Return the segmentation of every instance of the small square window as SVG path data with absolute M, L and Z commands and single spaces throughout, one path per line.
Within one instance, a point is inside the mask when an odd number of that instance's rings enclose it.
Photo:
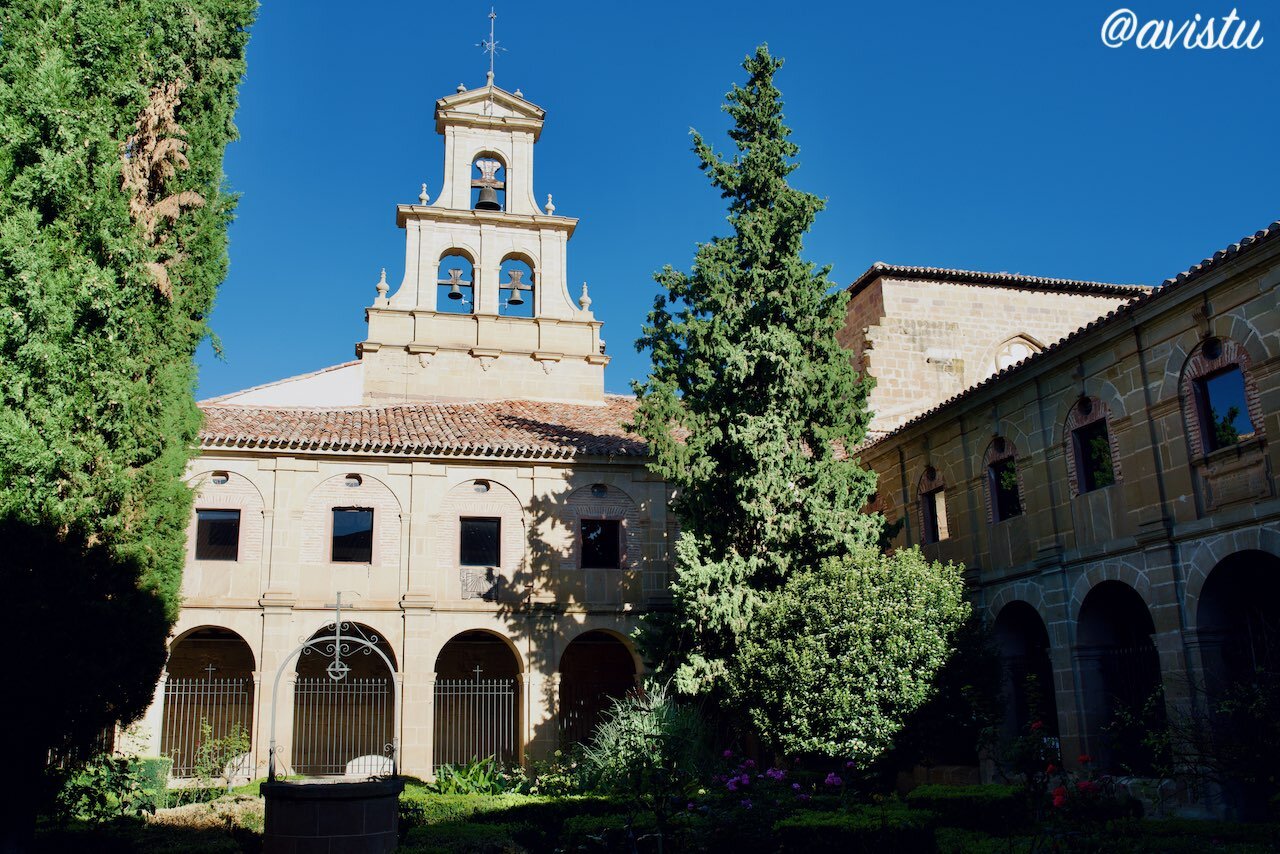
M 1105 419 L 1098 419 L 1073 431 L 1073 438 L 1076 466 L 1078 492 L 1083 493 L 1106 487 L 1115 483 L 1115 478 L 1107 425 Z
M 238 560 L 238 545 L 240 521 L 240 510 L 197 510 L 197 526 L 195 556 L 197 560 L 217 560 L 234 561 Z
M 922 543 L 929 544 L 938 542 L 947 537 L 945 499 L 943 489 L 936 489 L 921 495 L 922 525 Z
M 333 508 L 332 562 L 372 563 L 373 525 L 374 510 L 365 508 Z
M 997 522 L 1018 516 L 1023 512 L 1018 484 L 1015 461 L 1012 456 L 990 464 L 988 468 L 989 483 L 993 507 L 993 520 Z
M 1223 371 L 1197 381 L 1196 387 L 1204 445 L 1207 452 L 1231 446 L 1254 435 L 1255 428 L 1249 415 L 1243 375 L 1238 367 L 1232 366 Z
M 473 518 L 463 517 L 460 521 L 460 563 L 464 566 L 480 566 L 495 567 L 500 566 L 501 560 L 500 540 L 501 536 L 501 518 Z
M 582 560 L 581 564 L 583 568 L 606 568 L 615 569 L 621 567 L 621 526 L 619 520 L 585 519 L 581 521 L 582 547 Z

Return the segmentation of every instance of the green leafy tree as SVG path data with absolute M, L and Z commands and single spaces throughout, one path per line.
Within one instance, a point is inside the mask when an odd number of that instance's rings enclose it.
M 774 75 L 783 63 L 762 46 L 744 61 L 748 82 L 729 91 L 725 108 L 735 123 L 729 134 L 737 153 L 725 158 L 695 132 L 693 149 L 703 171 L 728 202 L 730 233 L 698 245 L 691 274 L 666 267 L 655 277 L 662 288 L 637 346 L 652 353 L 652 374 L 635 388 L 640 399 L 634 427 L 649 442 L 652 470 L 674 487 L 673 509 L 683 529 L 676 550 L 672 613 L 648 622 L 641 639 L 649 654 L 672 671 L 678 691 L 726 696 L 733 686 L 731 667 L 740 638 L 767 597 L 798 570 L 877 542 L 884 519 L 860 512 L 874 489 L 874 475 L 845 454 L 864 437 L 869 417 L 865 404 L 871 381 L 857 374 L 835 335 L 844 322 L 847 294 L 833 289 L 828 271 L 802 259 L 802 239 L 824 202 L 787 184 L 799 148 L 790 140 Z
M 785 754 L 846 757 L 865 769 L 891 747 L 908 716 L 933 697 L 937 676 L 950 655 L 953 637 L 971 614 L 964 594 L 962 569 L 953 564 L 929 563 L 916 548 L 885 555 L 866 550 L 838 559 L 829 559 L 813 570 L 794 573 L 782 589 L 769 598 L 749 626 L 737 656 L 753 723 Z
M 204 321 L 226 269 L 226 230 L 236 201 L 223 187 L 222 152 L 236 133 L 232 121 L 255 0 L 18 0 L 0 5 L 0 186 L 0 424 L 0 521 L 6 534 L 0 584 L 19 595 L 10 631 L 34 645 L 9 675 L 18 684 L 39 686 L 17 704 L 15 774 L 34 780 L 51 753 L 71 757 L 105 728 L 142 713 L 163 663 L 165 637 L 176 613 L 191 493 L 181 480 L 201 420 L 193 399 L 195 346 L 209 333 Z

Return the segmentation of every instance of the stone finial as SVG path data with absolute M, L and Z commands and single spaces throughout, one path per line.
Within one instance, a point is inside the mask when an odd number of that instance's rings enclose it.
M 387 295 L 389 290 L 389 286 L 386 279 L 386 269 L 382 268 L 379 282 L 375 285 L 378 295 L 375 304 L 380 306 L 388 303 Z
M 592 301 L 588 292 L 588 287 L 585 281 L 582 286 L 582 291 L 579 299 L 579 303 L 583 311 L 588 311 L 592 303 Z
M 420 192 L 418 199 L 420 205 L 427 205 L 429 201 L 429 197 L 426 184 L 422 183 Z
M 461 93 L 467 91 L 465 84 L 459 83 L 456 89 L 456 93 Z
M 552 200 L 552 195 L 548 193 L 547 197 L 547 201 L 545 207 L 547 215 L 554 215 L 556 208 Z
M 523 94 L 521 89 L 517 88 L 513 94 L 517 97 L 523 98 Z

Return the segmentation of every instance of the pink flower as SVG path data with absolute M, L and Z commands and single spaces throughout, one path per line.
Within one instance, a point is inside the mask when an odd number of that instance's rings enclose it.
M 756 767 L 756 762 L 751 759 L 746 759 L 741 767 L 748 769 L 752 769 Z
M 801 790 L 801 783 L 793 783 L 791 786 L 792 790 L 798 792 Z
M 1054 807 L 1057 808 L 1064 806 L 1067 799 L 1067 791 L 1065 787 L 1060 786 L 1053 790 L 1052 797 L 1053 795 L 1052 802 Z
M 728 759 L 733 757 L 733 750 L 725 749 L 722 754 L 723 758 Z

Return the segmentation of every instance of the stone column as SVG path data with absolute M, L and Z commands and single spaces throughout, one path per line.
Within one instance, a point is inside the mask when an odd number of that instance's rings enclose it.
M 406 601 L 403 605 L 405 634 L 401 686 L 402 699 L 401 746 L 401 764 L 403 773 L 426 778 L 431 775 L 434 726 L 434 690 L 436 676 L 432 638 L 434 633 L 435 615 L 431 607 L 411 604 Z

